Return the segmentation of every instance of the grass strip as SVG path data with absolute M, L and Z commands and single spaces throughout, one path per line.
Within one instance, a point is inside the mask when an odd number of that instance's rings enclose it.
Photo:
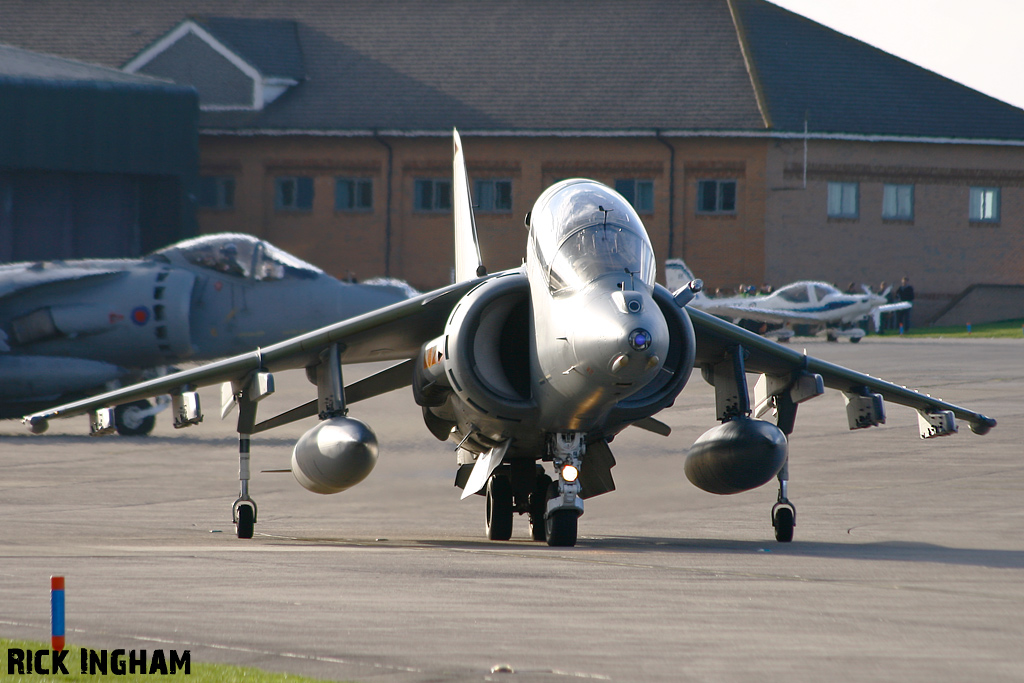
M 157 680 L 177 680 L 197 683 L 317 683 L 321 680 L 291 674 L 267 672 L 259 669 L 218 664 L 191 662 L 188 674 L 180 670 L 173 674 L 163 675 L 159 672 L 142 674 L 115 674 L 108 665 L 107 674 L 81 674 L 81 648 L 73 645 L 66 645 L 67 654 L 63 663 L 69 674 L 60 673 L 41 675 L 34 672 L 21 674 L 10 672 L 11 650 L 31 650 L 35 652 L 50 649 L 48 643 L 4 639 L 0 639 L 0 648 L 3 658 L 0 662 L 0 681 L 15 683 L 61 683 L 69 681 L 85 682 L 114 680 L 120 683 L 151 683 Z M 49 653 L 40 660 L 49 671 L 51 660 Z M 147 665 L 151 666 L 153 649 L 150 649 Z

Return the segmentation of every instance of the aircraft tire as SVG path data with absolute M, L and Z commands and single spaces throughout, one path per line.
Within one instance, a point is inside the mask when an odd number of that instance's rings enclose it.
M 861 337 L 853 336 L 851 336 L 850 341 L 852 343 L 857 343 L 860 341 Z
M 237 513 L 238 515 L 238 521 L 236 525 L 236 534 L 239 539 L 251 539 L 254 534 L 254 509 L 249 505 L 239 505 Z
M 141 419 L 132 414 L 136 412 L 150 409 L 153 405 L 147 400 L 143 399 L 115 407 L 115 425 L 117 433 L 122 436 L 144 436 L 150 434 L 155 426 L 155 415 L 149 415 Z
M 552 480 L 547 474 L 539 473 L 533 491 L 530 495 L 529 514 L 531 536 L 533 541 L 546 541 L 546 533 L 544 516 L 546 509 L 547 492 Z
M 577 538 L 578 522 L 579 514 L 574 510 L 563 509 L 551 512 L 545 519 L 545 533 L 547 545 L 553 547 L 570 547 L 575 546 Z M 547 499 L 549 500 L 559 495 L 558 482 L 552 482 L 548 488 Z
M 507 477 L 500 475 L 492 475 L 488 480 L 486 488 L 486 533 L 488 539 L 501 541 L 510 540 L 512 533 L 514 511 L 511 483 Z
M 792 510 L 788 507 L 779 507 L 776 512 L 773 524 L 777 541 L 783 543 L 791 542 L 794 535 L 795 519 Z
M 574 510 L 556 510 L 551 513 L 545 521 L 547 544 L 553 547 L 570 547 L 575 546 L 577 538 L 578 522 L 578 513 Z

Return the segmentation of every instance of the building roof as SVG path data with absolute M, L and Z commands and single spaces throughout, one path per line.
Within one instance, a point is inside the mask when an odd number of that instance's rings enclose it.
M 1024 140 L 1024 111 L 762 0 L 732 0 L 738 15 L 738 31 L 753 64 L 763 106 L 773 130 L 803 132 L 805 118 L 810 131 L 834 133 L 963 138 L 983 137 Z
M 345 133 L 375 130 L 439 133 L 455 127 L 469 131 L 531 134 L 563 131 L 602 134 L 656 130 L 740 133 L 803 132 L 805 119 L 811 132 L 937 138 L 1024 139 L 1024 112 L 761 0 L 560 0 L 506 0 L 498 3 L 473 0 L 348 0 L 344 2 L 256 0 L 62 0 L 60 13 L 47 3 L 0 0 L 0 41 L 115 67 L 125 66 L 184 21 L 194 20 L 265 76 L 278 76 L 298 83 L 251 110 L 203 111 L 200 122 L 207 132 L 277 132 Z
M 196 19 L 212 34 L 254 66 L 266 77 L 300 80 L 305 76 L 304 60 L 298 37 L 298 26 L 293 20 L 208 17 Z
M 166 86 L 172 84 L 148 76 L 126 73 L 121 70 L 35 52 L 0 43 L 0 80 L 9 80 L 13 79 L 67 83 L 77 82 Z

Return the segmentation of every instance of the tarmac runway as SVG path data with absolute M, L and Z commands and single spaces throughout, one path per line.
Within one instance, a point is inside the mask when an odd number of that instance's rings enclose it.
M 407 389 L 354 405 L 351 413 L 373 426 L 381 443 L 378 467 L 362 485 L 332 497 L 304 491 L 289 474 L 259 472 L 288 466 L 292 443 L 315 419 L 254 437 L 252 495 L 260 507 L 255 539 L 235 539 L 229 509 L 237 493 L 237 450 L 232 421 L 218 420 L 219 393 L 204 389 L 205 424 L 177 432 L 163 413 L 152 437 L 89 439 L 85 418 L 54 422 L 46 436 L 32 436 L 17 422 L 0 423 L 0 636 L 49 641 L 49 575 L 66 576 L 67 641 L 98 649 L 190 649 L 192 661 L 217 661 L 339 680 L 394 683 L 496 681 L 1022 681 L 1024 673 L 1024 340 L 922 340 L 870 337 L 857 344 L 794 340 L 810 353 L 996 416 L 1000 426 L 982 438 L 962 424 L 960 435 L 926 441 L 918 438 L 915 411 L 888 403 L 885 426 L 850 432 L 841 395 L 832 391 L 801 406 L 791 444 L 791 497 L 799 510 L 794 543 L 776 544 L 768 517 L 777 492 L 775 483 L 737 496 L 717 497 L 694 488 L 683 476 L 683 451 L 714 422 L 713 391 L 696 372 L 675 406 L 657 416 L 674 428 L 668 439 L 631 428 L 614 441 L 616 492 L 588 500 L 577 547 L 557 549 L 529 541 L 526 518 L 517 518 L 512 542 L 485 541 L 483 498 L 459 501 L 452 448 L 429 435 Z M 286 373 L 261 417 L 287 409 L 315 395 L 301 373 Z M 503 663 L 516 673 L 490 673 Z

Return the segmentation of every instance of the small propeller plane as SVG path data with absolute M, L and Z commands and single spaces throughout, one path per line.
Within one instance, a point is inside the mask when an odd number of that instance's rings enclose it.
M 837 341 L 839 337 L 846 337 L 855 344 L 866 334 L 862 328 L 849 326 L 871 316 L 876 330 L 881 329 L 881 315 L 911 308 L 911 302 L 887 303 L 886 292 L 876 294 L 866 290 L 862 293 L 844 293 L 829 283 L 817 281 L 799 281 L 784 286 L 767 295 L 746 297 L 740 296 L 711 298 L 702 293 L 696 295 L 690 306 L 717 316 L 722 316 L 735 320 L 749 320 L 785 326 L 768 332 L 766 336 L 786 341 L 793 336 L 792 324 L 804 324 L 824 331 L 829 341 Z M 666 284 L 671 289 L 693 279 L 692 273 L 681 259 L 671 259 L 666 262 Z
M 652 416 L 671 405 L 696 367 L 715 390 L 718 425 L 705 432 L 688 451 L 683 469 L 692 484 L 715 494 L 733 494 L 779 480 L 779 494 L 771 515 L 777 541 L 792 541 L 796 515 L 788 494 L 788 446 L 799 404 L 823 393 L 826 385 L 844 394 L 850 429 L 871 427 L 885 422 L 884 399 L 918 411 L 921 437 L 945 436 L 957 431 L 956 418 L 968 421 L 973 432 L 984 434 L 997 423 L 990 417 L 792 350 L 689 306 L 702 284 L 694 280 L 672 292 L 655 283 L 655 256 L 645 228 L 629 202 L 604 184 L 582 178 L 560 181 L 542 193 L 525 219 L 530 233 L 523 267 L 487 275 L 481 261 L 461 140 L 454 132 L 455 284 L 258 350 L 24 417 L 33 432 L 44 431 L 49 420 L 88 413 L 94 434 L 110 430 L 110 407 L 142 397 L 171 392 L 177 426 L 199 423 L 202 416 L 194 386 L 222 383 L 222 415 L 237 409 L 241 492 L 231 509 L 239 538 L 252 537 L 258 509 L 249 494 L 251 435 L 315 414 L 320 421 L 297 440 L 291 454 L 291 472 L 306 489 L 323 494 L 341 492 L 368 476 L 378 457 L 377 439 L 369 426 L 347 414 L 357 401 L 408 386 L 432 435 L 457 444 L 455 483 L 466 498 L 478 493 L 485 497 L 485 532 L 492 541 L 511 538 L 515 514 L 528 516 L 532 538 L 552 546 L 574 546 L 585 499 L 614 490 L 611 437 L 631 425 L 667 436 L 670 428 Z M 257 408 L 272 386 L 272 372 L 302 368 L 315 388 L 315 399 L 258 423 Z M 398 363 L 345 387 L 344 364 L 389 359 Z M 760 374 L 751 395 L 746 374 Z
M 165 373 L 168 366 L 183 361 L 212 360 L 273 343 L 321 326 L 324 320 L 345 318 L 406 299 L 410 288 L 397 285 L 353 284 L 337 280 L 316 267 L 248 234 L 223 233 L 204 236 L 168 246 L 140 259 L 119 259 L 31 262 L 0 265 L 0 418 L 17 418 L 31 411 Z M 164 396 L 155 406 L 144 398 L 121 405 L 116 412 L 116 431 L 130 436 L 151 432 L 157 412 L 170 405 Z

